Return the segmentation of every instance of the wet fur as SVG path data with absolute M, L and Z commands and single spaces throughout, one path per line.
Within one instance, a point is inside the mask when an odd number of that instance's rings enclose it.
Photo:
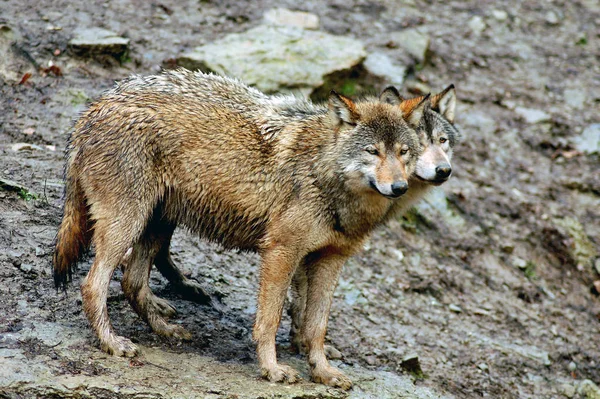
M 360 172 L 345 172 L 345 167 L 367 142 L 382 142 L 411 149 L 403 156 L 388 154 L 390 162 L 381 166 L 395 176 L 411 176 L 421 149 L 415 129 L 406 122 L 422 111 L 423 103 L 414 114 L 373 99 L 355 103 L 333 92 L 327 107 L 289 96 L 269 97 L 232 79 L 181 70 L 148 77 L 135 76 L 124 81 L 93 103 L 76 124 L 67 149 L 65 214 L 58 233 L 54 262 L 55 284 L 65 285 L 82 251 L 94 243 L 97 255 L 81 287 L 84 310 L 105 352 L 132 357 L 138 348 L 127 339 L 114 334 L 105 305 L 110 279 L 116 267 L 124 266 L 122 289 L 134 309 L 160 335 L 190 338 L 188 331 L 165 321 L 175 311 L 163 300 L 153 295 L 148 286 L 149 271 L 153 263 L 171 280 L 194 291 L 173 264 L 167 251 L 174 229 L 181 224 L 206 239 L 230 248 L 259 252 L 262 258 L 257 314 L 253 333 L 262 374 L 272 381 L 297 381 L 297 371 L 276 362 L 275 337 L 288 287 L 299 263 L 306 268 L 307 287 L 303 329 L 313 381 L 349 389 L 351 381 L 327 362 L 323 347 L 328 315 L 339 272 L 346 259 L 358 251 L 371 231 L 387 219 L 395 202 L 370 189 Z

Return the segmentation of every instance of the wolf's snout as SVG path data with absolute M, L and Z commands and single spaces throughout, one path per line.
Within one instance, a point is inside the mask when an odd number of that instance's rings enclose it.
M 398 197 L 404 194 L 408 189 L 408 183 L 405 181 L 398 181 L 393 183 L 391 187 L 392 191 L 392 195 L 395 197 Z
M 449 177 L 452 171 L 451 166 L 448 164 L 442 164 L 438 166 L 437 166 L 435 170 L 436 172 L 436 178 L 439 179 L 445 179 Z

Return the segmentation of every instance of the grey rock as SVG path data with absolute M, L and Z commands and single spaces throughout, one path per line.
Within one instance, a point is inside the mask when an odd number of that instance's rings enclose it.
M 483 31 L 487 28 L 487 26 L 485 22 L 481 16 L 474 16 L 469 20 L 467 24 L 473 33 L 477 36 L 481 35 Z
M 572 140 L 575 148 L 579 151 L 589 154 L 600 153 L 600 123 L 595 123 L 597 124 L 592 124 L 586 127 L 582 133 L 577 137 Z
M 563 94 L 565 102 L 570 106 L 574 108 L 579 109 L 583 108 L 585 102 L 587 98 L 587 95 L 585 90 L 581 88 L 573 88 L 564 90 L 564 94 Z
M 26 273 L 32 272 L 33 270 L 33 265 L 32 265 L 28 263 L 22 263 L 20 266 L 20 270 Z
M 79 29 L 74 32 L 75 36 L 69 42 L 69 46 L 71 50 L 75 55 L 88 57 L 109 56 L 120 59 L 127 54 L 130 40 L 119 36 L 114 32 L 101 28 L 94 27 L 90 28 Z
M 46 252 L 43 248 L 39 247 L 36 247 L 35 250 L 35 255 L 39 257 L 45 256 Z
M 215 42 L 199 47 L 178 57 L 177 64 L 193 70 L 198 69 L 239 78 L 248 84 L 268 93 L 285 90 L 291 87 L 308 93 L 324 84 L 331 73 L 352 69 L 364 60 L 366 53 L 362 43 L 352 38 L 332 35 L 327 33 L 286 26 L 270 26 L 262 25 L 239 34 L 231 34 Z
M 0 55 L 0 78 L 9 83 L 18 84 L 26 73 L 35 74 L 37 70 L 35 61 L 28 53 L 18 50 L 22 47 L 19 44 L 22 38 L 19 32 L 14 28 L 0 22 Z
M 385 54 L 380 52 L 376 52 L 368 55 L 364 62 L 364 66 L 369 73 L 373 75 L 381 78 L 386 81 L 387 84 L 398 86 L 402 86 L 407 72 L 406 66 L 398 64 Z
M 565 397 L 569 398 L 573 398 L 576 394 L 577 391 L 575 386 L 572 385 L 567 383 L 563 383 L 560 388 L 561 392 Z
M 481 370 L 486 372 L 489 371 L 489 368 L 487 364 L 485 363 L 480 363 L 477 367 Z
M 275 8 L 265 12 L 264 19 L 265 24 L 285 26 L 292 26 L 307 29 L 318 29 L 320 22 L 318 15 L 300 11 L 294 11 L 284 8 Z
M 559 234 L 564 238 L 564 242 L 568 243 L 565 248 L 567 254 L 580 270 L 586 270 L 593 271 L 595 259 L 598 255 L 594 243 L 588 237 L 584 228 L 578 220 L 570 217 L 563 218 L 553 218 L 552 221 Z
M 508 14 L 506 11 L 497 9 L 493 9 L 495 10 L 492 10 L 492 15 L 496 20 L 500 21 L 504 21 L 508 18 Z
M 595 383 L 590 380 L 585 379 L 581 382 L 577 390 L 578 394 L 582 396 L 585 399 L 600 399 L 600 389 Z
M 577 368 L 577 366 L 575 362 L 571 361 L 568 366 L 569 371 L 575 371 Z
M 422 374 L 422 369 L 420 364 L 419 359 L 417 354 L 409 354 L 402 359 L 400 363 L 401 368 L 411 373 L 419 375 Z
M 449 304 L 448 309 L 449 307 L 449 310 L 455 313 L 462 313 L 463 311 L 461 307 L 455 304 Z
M 430 43 L 430 38 L 427 34 L 423 33 L 416 29 L 406 29 L 398 32 L 392 32 L 386 35 L 397 46 L 405 51 L 420 64 L 422 64 L 427 60 Z
M 559 24 L 560 20 L 560 19 L 556 12 L 552 11 L 548 11 L 546 14 L 545 19 L 547 23 L 551 25 L 555 25 Z
M 526 269 L 527 267 L 527 261 L 521 258 L 517 257 L 513 257 L 512 260 L 512 264 L 516 267 L 520 269 Z
M 29 191 L 26 187 L 14 181 L 7 179 L 0 178 L 0 190 L 9 191 L 17 191 L 15 192 L 24 191 Z
M 533 124 L 550 121 L 551 117 L 549 114 L 541 110 L 522 107 L 519 106 L 515 108 L 515 112 L 525 121 L 530 124 Z

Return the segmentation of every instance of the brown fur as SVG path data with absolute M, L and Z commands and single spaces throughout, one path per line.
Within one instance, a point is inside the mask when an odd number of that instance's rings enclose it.
M 234 80 L 182 70 L 155 76 L 129 78 L 91 105 L 76 124 L 68 147 L 66 213 L 59 230 L 55 259 L 55 279 L 61 284 L 74 266 L 83 244 L 90 243 L 83 231 L 92 233 L 97 257 L 81 287 L 84 310 L 105 351 L 119 355 L 133 356 L 138 350 L 128 339 L 115 335 L 109 320 L 106 305 L 108 286 L 115 267 L 124 266 L 123 291 L 137 313 L 159 334 L 189 339 L 188 332 L 165 321 L 174 311 L 167 302 L 152 295 L 147 283 L 152 263 L 178 279 L 167 250 L 175 226 L 184 225 L 202 237 L 227 247 L 255 251 L 262 256 L 257 312 L 253 335 L 263 376 L 272 381 L 297 381 L 298 372 L 276 361 L 275 340 L 286 293 L 298 264 L 306 265 L 308 283 L 302 338 L 307 345 L 313 380 L 348 389 L 352 382 L 327 362 L 323 347 L 330 304 L 341 268 L 347 258 L 358 251 L 371 231 L 384 220 L 395 202 L 370 186 L 369 179 L 379 178 L 348 167 L 355 155 L 364 153 L 364 144 L 385 143 L 385 156 L 381 164 L 397 179 L 405 179 L 413 173 L 420 150 L 414 122 L 407 123 L 423 112 L 424 102 L 410 110 L 410 119 L 397 107 L 374 100 L 357 102 L 333 93 L 328 108 L 290 97 L 269 97 Z M 82 217 L 92 230 L 83 230 Z

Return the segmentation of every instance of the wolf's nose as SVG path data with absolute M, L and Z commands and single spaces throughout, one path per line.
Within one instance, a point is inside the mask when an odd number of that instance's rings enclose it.
M 449 177 L 452 171 L 452 170 L 449 164 L 443 164 L 436 167 L 436 177 L 439 179 L 444 179 Z
M 408 186 L 407 182 L 403 181 L 398 181 L 393 183 L 391 187 L 393 195 L 396 197 L 398 197 L 402 195 L 408 190 Z

